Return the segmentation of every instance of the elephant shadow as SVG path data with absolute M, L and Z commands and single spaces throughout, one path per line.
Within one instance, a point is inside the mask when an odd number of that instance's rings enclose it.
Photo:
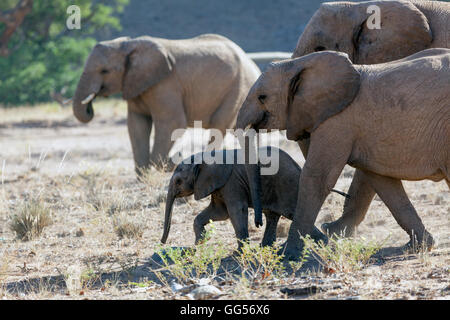
M 152 282 L 159 285 L 164 285 L 160 278 L 163 278 L 165 283 L 176 281 L 176 277 L 167 270 L 166 266 L 173 264 L 173 261 L 167 261 L 167 265 L 165 265 L 159 254 L 155 252 L 152 256 L 141 260 L 137 263 L 131 266 L 125 267 L 118 271 L 100 272 L 89 283 L 89 290 L 101 290 L 108 283 L 113 284 L 117 287 L 125 287 L 130 285 L 130 283 L 141 283 L 145 278 L 145 282 Z M 69 291 L 67 284 L 67 280 L 63 274 L 31 278 L 3 283 L 3 289 L 10 294 L 28 294 L 39 293 L 44 287 L 48 293 L 67 295 Z M 238 277 L 246 272 L 244 271 L 236 258 L 236 252 L 222 259 L 215 276 L 217 280 L 224 279 L 225 276 L 234 276 Z M 372 264 L 377 265 L 384 264 L 387 260 L 404 259 L 414 259 L 415 255 L 405 255 L 402 247 L 387 247 L 382 249 L 372 256 Z M 310 256 L 295 273 L 295 277 L 300 277 L 305 274 L 313 274 L 324 271 L 324 263 L 316 257 Z M 292 265 L 287 261 L 283 261 L 284 270 L 289 274 L 293 274 Z M 172 247 L 184 249 L 186 247 Z

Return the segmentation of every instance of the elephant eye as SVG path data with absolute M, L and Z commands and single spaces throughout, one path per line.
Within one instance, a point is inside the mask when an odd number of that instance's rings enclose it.
M 263 103 L 264 105 L 264 102 L 267 97 L 266 95 L 260 95 L 259 94 L 258 99 L 262 105 Z
M 326 50 L 326 48 L 322 46 L 319 46 L 314 49 L 315 52 L 324 51 Z
M 102 74 L 108 74 L 109 72 L 109 70 L 105 69 L 103 69 L 99 72 Z
M 182 182 L 183 181 L 179 178 L 178 177 L 175 181 L 176 186 L 177 185 L 180 185 Z

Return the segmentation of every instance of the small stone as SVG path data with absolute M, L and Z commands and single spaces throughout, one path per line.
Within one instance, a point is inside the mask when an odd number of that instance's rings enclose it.
M 222 291 L 215 287 L 216 286 L 208 285 L 203 285 L 205 286 L 200 286 L 192 291 L 190 292 L 189 296 L 193 297 L 193 299 L 198 300 L 207 300 L 222 294 Z
M 176 282 L 174 281 L 176 280 L 172 280 L 169 285 L 173 292 L 177 292 L 181 290 L 183 287 L 182 285 Z
M 76 233 L 76 235 L 75 233 L 76 237 L 80 237 L 84 236 L 84 232 L 83 229 L 80 228 Z

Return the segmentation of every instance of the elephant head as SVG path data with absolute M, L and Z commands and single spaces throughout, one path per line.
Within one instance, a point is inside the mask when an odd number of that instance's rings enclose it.
M 171 223 L 173 204 L 176 198 L 189 196 L 193 194 L 196 201 L 204 198 L 225 185 L 231 175 L 232 169 L 232 165 L 228 164 L 205 164 L 202 160 L 198 161 L 199 156 L 204 154 L 198 154 L 190 157 L 178 165 L 174 172 L 169 184 L 165 210 L 164 232 L 161 241 L 164 244 L 167 240 Z M 223 154 L 225 160 L 225 151 Z
M 261 75 L 250 90 L 238 114 L 236 128 L 245 130 L 250 127 L 256 130 L 263 129 L 272 129 L 287 130 L 287 138 L 295 141 L 305 139 L 324 121 L 345 109 L 354 99 L 359 89 L 360 81 L 360 76 L 345 53 L 326 51 L 308 55 L 300 58 L 287 60 L 271 64 L 267 70 Z M 251 190 L 252 199 L 256 202 L 260 203 L 261 193 L 260 176 L 258 170 L 260 166 L 246 166 Z M 245 147 L 247 152 L 247 143 Z
M 272 129 L 287 130 L 288 139 L 297 141 L 307 137 L 323 122 L 342 111 L 353 101 L 359 89 L 360 83 L 360 75 L 349 59 L 347 54 L 331 51 L 324 51 L 272 64 L 260 77 L 252 88 L 239 112 L 237 122 L 237 128 L 245 128 L 250 126 L 256 129 Z
M 123 98 L 127 100 L 135 98 L 170 74 L 174 64 L 174 58 L 166 49 L 159 39 L 148 37 L 141 37 L 136 39 L 122 38 L 98 43 L 91 52 L 87 60 L 73 99 L 73 113 L 80 122 L 89 122 L 94 116 L 92 103 L 96 96 L 107 96 L 122 92 Z
M 361 3 L 341 2 L 323 3 L 310 20 L 298 41 L 297 46 L 293 54 L 293 58 L 319 51 L 331 50 L 347 53 L 352 61 L 357 64 L 369 64 L 386 62 L 402 58 L 430 47 L 433 38 L 429 23 L 426 17 L 413 3 L 405 1 L 370 1 Z M 373 28 L 370 23 L 372 14 L 369 7 L 374 5 L 379 9 L 380 29 Z

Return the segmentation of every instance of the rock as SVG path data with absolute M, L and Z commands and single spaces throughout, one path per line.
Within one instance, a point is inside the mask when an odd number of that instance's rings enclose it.
M 183 287 L 182 285 L 178 283 L 174 280 L 171 280 L 169 284 L 171 289 L 172 289 L 173 292 L 177 292 L 181 290 Z
M 188 296 L 196 300 L 207 300 L 222 294 L 222 291 L 215 287 L 216 286 L 208 285 L 203 285 L 198 287 L 189 293 Z

